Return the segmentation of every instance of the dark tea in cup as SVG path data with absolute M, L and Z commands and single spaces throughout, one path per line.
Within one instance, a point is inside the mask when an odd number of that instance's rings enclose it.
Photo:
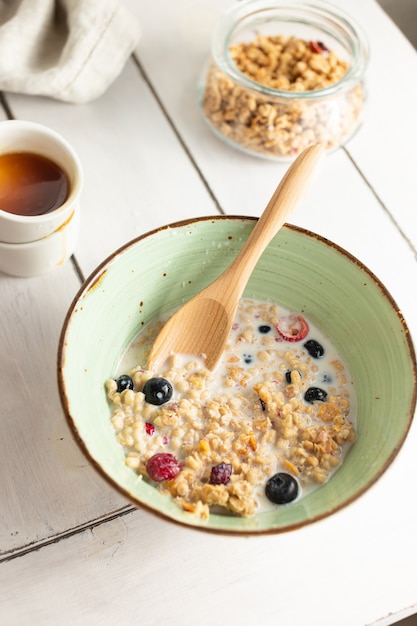
M 61 136 L 50 128 L 33 122 L 21 120 L 0 121 L 0 244 L 23 244 L 36 241 L 54 234 L 61 229 L 65 229 L 67 224 L 75 224 L 74 215 L 79 209 L 79 201 L 83 183 L 83 169 L 78 156 L 71 145 Z
M 69 180 L 63 169 L 51 159 L 36 153 L 26 152 L 12 152 L 0 155 L 0 209 L 9 213 L 22 216 L 39 216 L 53 211 L 64 204 L 69 194 Z

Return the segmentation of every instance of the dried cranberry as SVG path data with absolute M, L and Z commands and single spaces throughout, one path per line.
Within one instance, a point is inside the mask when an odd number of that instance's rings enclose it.
M 314 53 L 318 54 L 322 54 L 323 50 L 323 49 L 320 44 L 320 42 L 312 41 L 310 41 L 310 50 Z
M 217 485 L 223 484 L 225 485 L 229 483 L 230 477 L 232 473 L 232 464 L 226 463 L 220 463 L 217 465 L 212 467 L 211 471 L 210 480 L 209 479 L 210 484 Z
M 177 459 L 171 453 L 158 453 L 149 458 L 146 464 L 147 473 L 152 480 L 159 482 L 166 480 L 170 480 L 174 478 L 179 474 L 181 467 Z
M 155 431 L 155 429 L 154 425 L 148 422 L 146 422 L 145 425 L 145 429 L 147 434 L 149 435 L 153 435 Z

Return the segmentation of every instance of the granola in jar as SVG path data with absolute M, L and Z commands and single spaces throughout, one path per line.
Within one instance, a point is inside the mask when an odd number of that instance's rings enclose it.
M 301 314 L 290 312 L 275 304 L 244 298 L 240 304 L 226 349 L 218 367 L 212 372 L 205 368 L 202 360 L 184 355 L 172 355 L 158 375 L 146 369 L 147 356 L 153 341 L 162 326 L 162 321 L 152 322 L 142 330 L 126 354 L 115 377 L 106 382 L 107 394 L 112 410 L 111 422 L 118 442 L 124 447 L 126 465 L 148 480 L 186 511 L 206 519 L 212 511 L 249 517 L 267 507 L 286 505 L 304 496 L 325 482 L 343 461 L 344 455 L 355 438 L 355 411 L 353 386 L 348 370 L 330 342 Z
M 330 151 L 344 144 L 355 132 L 362 120 L 366 96 L 364 84 L 364 76 L 368 59 L 367 38 L 352 18 L 340 10 L 298 3 L 289 4 L 267 0 L 254 0 L 248 5 L 237 5 L 230 11 L 214 33 L 211 58 L 199 85 L 199 99 L 204 118 L 215 133 L 229 144 L 251 154 L 277 160 L 291 160 L 312 143 L 321 143 Z

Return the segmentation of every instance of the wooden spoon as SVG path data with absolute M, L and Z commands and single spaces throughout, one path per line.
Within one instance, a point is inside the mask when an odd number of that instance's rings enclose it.
M 324 149 L 321 144 L 315 144 L 303 151 L 291 165 L 279 184 L 263 213 L 257 222 L 246 243 L 229 267 L 213 282 L 181 307 L 164 325 L 153 344 L 148 361 L 148 369 L 158 371 L 171 353 L 188 354 L 203 358 L 207 368 L 213 370 L 225 348 L 235 316 L 238 304 L 248 280 L 261 254 L 284 223 L 287 217 L 304 194 L 307 186 L 324 154 Z

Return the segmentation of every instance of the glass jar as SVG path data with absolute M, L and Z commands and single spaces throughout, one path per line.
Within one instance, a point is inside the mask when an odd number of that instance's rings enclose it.
M 311 143 L 323 143 L 329 152 L 348 142 L 362 122 L 366 97 L 364 78 L 368 60 L 368 45 L 363 31 L 354 20 L 336 7 L 319 2 L 311 4 L 289 0 L 282 2 L 271 0 L 248 0 L 239 3 L 228 12 L 215 31 L 212 42 L 211 58 L 199 84 L 199 100 L 205 119 L 216 134 L 232 146 L 250 154 L 279 161 L 290 161 Z

